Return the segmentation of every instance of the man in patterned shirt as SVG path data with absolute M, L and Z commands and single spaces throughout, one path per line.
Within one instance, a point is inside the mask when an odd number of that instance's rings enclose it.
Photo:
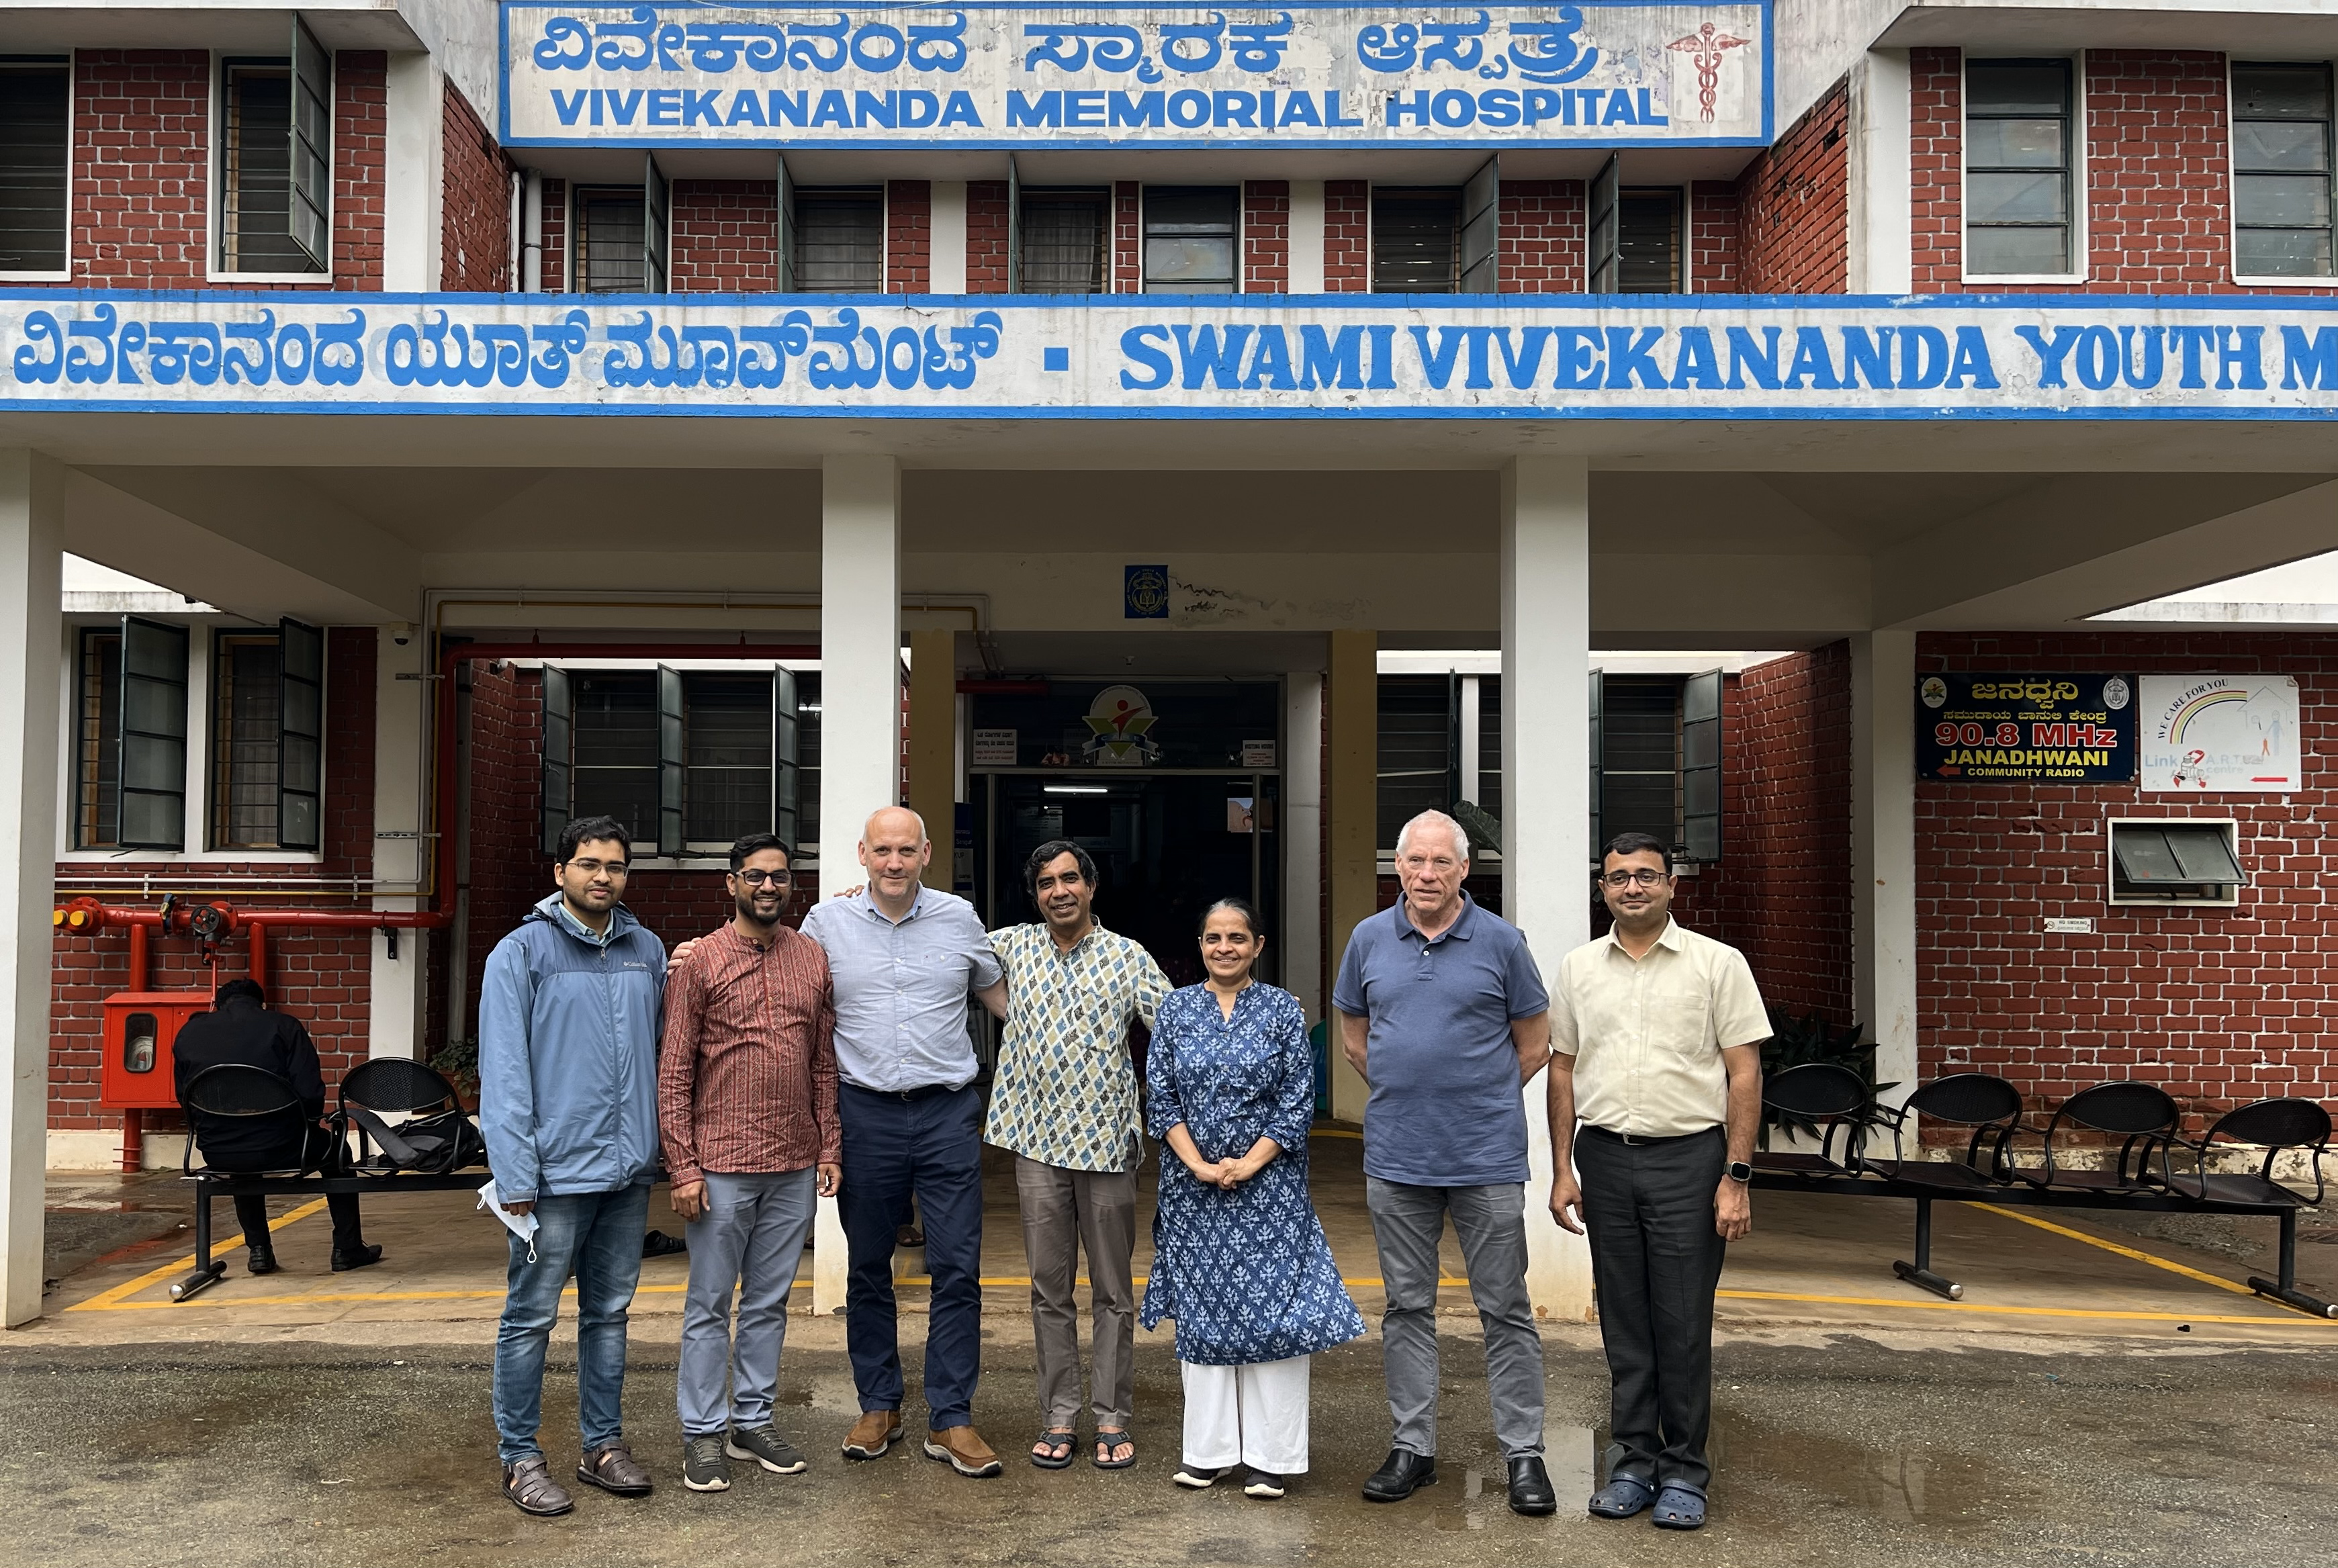
M 1135 1167 L 1141 1152 L 1139 1099 L 1129 1037 L 1133 1024 L 1149 1027 L 1171 985 L 1142 945 L 1097 926 L 1091 915 L 1097 875 L 1092 858 L 1068 839 L 1040 845 L 1027 863 L 1026 887 L 1044 921 L 994 931 L 990 939 L 1006 973 L 1007 1008 L 985 1140 L 1016 1154 L 1017 1185 L 1030 1272 L 1038 1387 L 1047 1427 L 1031 1451 L 1034 1465 L 1054 1470 L 1069 1465 L 1076 1441 L 1080 1377 L 1074 1289 L 1079 1250 L 1086 1251 L 1094 1307 L 1091 1405 L 1097 1423 L 1094 1463 L 1100 1468 L 1126 1468 L 1136 1457 L 1127 1429 L 1133 1407 L 1132 1351 L 1136 1302 L 1131 1268 L 1135 1230 Z

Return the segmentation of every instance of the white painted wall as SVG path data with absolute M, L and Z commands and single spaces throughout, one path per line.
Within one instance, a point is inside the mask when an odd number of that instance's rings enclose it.
M 1289 182 L 1288 291 L 1297 296 L 1324 292 L 1325 243 L 1325 202 L 1323 180 L 1295 180 Z
M 1855 1012 L 1878 1044 L 1876 1080 L 1900 1085 L 1888 1098 L 1901 1101 L 1918 1084 L 1916 1010 L 1915 783 L 1913 723 L 1915 632 L 1873 632 L 1851 637 L 1852 696 L 1852 921 Z
M 444 73 L 437 59 L 423 53 L 391 54 L 388 69 L 383 289 L 388 291 L 437 291 L 442 284 Z
M 418 679 L 399 679 L 427 671 L 426 638 L 418 629 L 403 622 L 378 629 L 374 799 L 373 874 L 378 883 L 420 885 L 433 841 L 418 837 L 425 828 L 424 717 L 432 683 Z M 448 940 L 447 933 L 398 932 L 396 958 L 391 957 L 389 937 L 379 930 L 371 935 L 368 1031 L 368 1056 L 413 1058 L 420 1056 L 427 943 Z M 377 897 L 372 902 L 376 909 L 420 909 L 427 901 L 414 897 Z
M 967 281 L 967 181 L 962 180 L 933 181 L 930 186 L 930 224 L 928 246 L 931 293 L 946 295 L 964 294 Z
M 1851 75 L 1848 215 L 1848 289 L 1854 294 L 1899 295 L 1912 289 L 1912 191 L 1910 66 L 1905 50 L 1877 50 L 1863 55 Z
M 1284 852 L 1282 911 L 1279 934 L 1284 986 L 1302 1002 L 1311 1026 L 1324 1018 L 1321 894 L 1322 887 L 1321 817 L 1324 679 L 1321 672 L 1292 673 L 1286 681 L 1282 796 L 1282 835 Z

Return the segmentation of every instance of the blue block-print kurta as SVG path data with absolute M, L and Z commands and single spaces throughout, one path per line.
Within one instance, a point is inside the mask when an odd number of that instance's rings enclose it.
M 1199 1181 L 1164 1142 L 1154 1232 L 1155 1257 L 1140 1312 L 1145 1328 L 1174 1318 L 1178 1359 L 1202 1365 L 1251 1365 L 1311 1354 L 1362 1335 L 1365 1325 L 1343 1286 L 1309 1196 L 1307 1151 L 1314 1104 L 1313 1064 L 1302 1006 L 1287 991 L 1254 983 L 1238 995 L 1231 1019 L 1204 985 L 1177 989 L 1159 1007 L 1147 1061 L 1147 1127 L 1157 1140 L 1182 1121 L 1204 1160 L 1240 1158 L 1264 1135 L 1283 1150 L 1255 1176 L 1231 1191 Z

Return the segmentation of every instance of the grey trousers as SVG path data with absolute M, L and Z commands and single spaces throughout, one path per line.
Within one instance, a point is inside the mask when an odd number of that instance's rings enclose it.
M 1136 1303 L 1132 1275 L 1136 1212 L 1135 1172 L 1085 1171 L 1048 1166 L 1017 1155 L 1015 1167 L 1026 1250 L 1032 1278 L 1032 1305 L 1039 1401 L 1051 1428 L 1077 1429 L 1081 1382 L 1075 1289 L 1079 1252 L 1086 1252 L 1093 1305 L 1091 1406 L 1097 1426 L 1125 1428 L 1133 1414 L 1133 1344 Z
M 690 1269 L 679 1355 L 677 1397 L 681 1426 L 685 1437 L 722 1434 L 728 1426 L 749 1430 L 771 1422 L 785 1330 L 788 1298 L 816 1212 L 816 1171 L 810 1168 L 786 1172 L 732 1174 L 704 1172 L 709 1210 L 689 1224 Z M 737 1293 L 737 1330 L 733 1340 L 731 1319 L 734 1288 Z
M 1711 1478 L 1705 1449 L 1711 1417 L 1713 1308 L 1726 1247 L 1715 1229 L 1714 1196 L 1726 1166 L 1726 1140 L 1723 1128 L 1653 1144 L 1632 1145 L 1586 1126 L 1575 1146 L 1606 1353 L 1613 1387 L 1609 1475 L 1705 1492 Z
M 1416 1186 L 1367 1176 L 1367 1196 L 1383 1280 L 1386 1305 L 1382 1318 L 1384 1375 L 1394 1429 L 1392 1446 L 1429 1457 L 1435 1455 L 1439 1367 L 1435 1311 L 1440 1269 L 1438 1253 L 1446 1214 L 1449 1210 L 1484 1332 L 1488 1385 L 1497 1436 L 1507 1459 L 1542 1454 L 1544 1444 L 1544 1373 L 1540 1341 L 1525 1279 L 1527 1258 L 1523 1185 L 1515 1183 L 1455 1187 Z

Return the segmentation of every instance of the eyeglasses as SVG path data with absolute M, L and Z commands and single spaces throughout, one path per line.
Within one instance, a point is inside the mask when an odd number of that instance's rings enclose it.
M 1600 879 L 1608 887 L 1620 889 L 1636 884 L 1642 887 L 1652 887 L 1665 880 L 1671 873 L 1659 869 L 1642 867 L 1606 873 Z
M 791 872 L 786 869 L 772 871 L 758 868 L 749 868 L 731 872 L 732 876 L 751 887 L 759 887 L 767 885 L 781 885 L 791 881 Z
M 627 876 L 629 868 L 624 861 L 607 862 L 588 858 L 576 858 L 567 862 L 568 867 L 590 877 L 604 872 L 613 878 L 621 879 Z

